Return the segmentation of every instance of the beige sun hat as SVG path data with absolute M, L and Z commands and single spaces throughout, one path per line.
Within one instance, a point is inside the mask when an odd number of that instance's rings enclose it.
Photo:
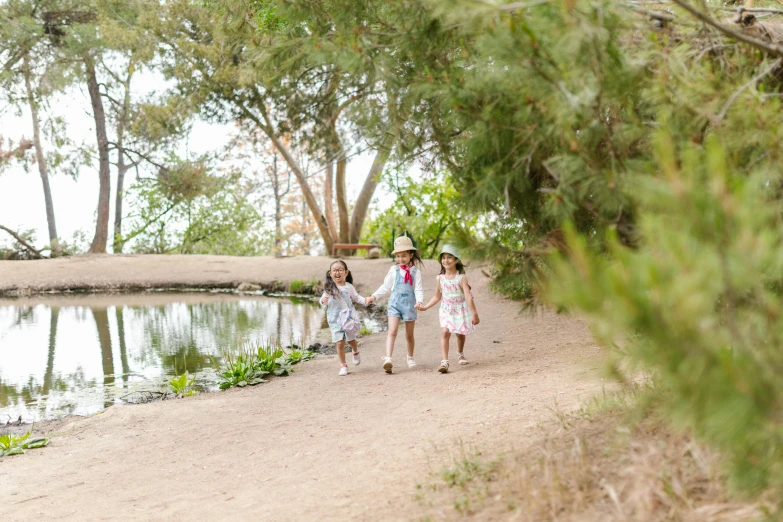
M 394 242 L 394 248 L 392 254 L 406 251 L 417 250 L 417 249 L 413 244 L 412 239 L 406 235 L 402 235 L 404 236 L 397 237 Z

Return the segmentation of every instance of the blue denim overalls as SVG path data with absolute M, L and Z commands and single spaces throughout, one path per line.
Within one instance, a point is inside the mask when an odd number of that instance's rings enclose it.
M 398 264 L 396 267 L 396 277 L 387 308 L 387 316 L 392 317 L 400 317 L 403 322 L 415 321 L 417 318 L 417 312 L 414 307 L 416 303 L 414 290 L 414 286 L 404 282 L 404 276 Z M 410 272 L 415 281 L 417 267 L 411 267 Z

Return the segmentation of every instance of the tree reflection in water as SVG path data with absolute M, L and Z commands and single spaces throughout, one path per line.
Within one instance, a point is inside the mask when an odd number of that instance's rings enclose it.
M 219 357 L 223 350 L 235 348 L 249 341 L 278 339 L 285 343 L 307 344 L 314 341 L 325 324 L 323 309 L 312 301 L 228 295 L 186 294 L 162 296 L 156 293 L 154 304 L 146 304 L 141 296 L 117 296 L 117 304 L 107 304 L 107 297 L 95 297 L 100 303 L 92 304 L 89 297 L 73 298 L 74 303 L 40 304 L 33 306 L 0 306 L 0 423 L 8 416 L 15 419 L 21 414 L 25 420 L 47 419 L 68 414 L 92 414 L 116 402 L 121 396 L 140 389 L 158 390 L 167 377 L 187 373 L 208 380 L 212 377 L 211 356 Z

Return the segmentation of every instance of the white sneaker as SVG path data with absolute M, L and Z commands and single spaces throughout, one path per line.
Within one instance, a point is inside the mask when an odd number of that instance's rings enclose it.
M 391 374 L 392 372 L 393 365 L 391 357 L 384 357 L 386 356 L 382 357 L 382 358 L 384 362 L 383 364 L 383 368 L 385 372 Z
M 354 352 L 352 358 L 353 363 L 356 367 L 357 366 L 361 363 L 361 359 L 360 354 L 359 352 Z
M 409 356 L 407 356 L 407 364 L 409 368 L 413 368 L 417 366 L 417 364 L 413 357 Z
M 345 366 L 341 366 L 338 376 L 347 376 L 348 374 L 348 369 L 347 365 L 343 365 Z

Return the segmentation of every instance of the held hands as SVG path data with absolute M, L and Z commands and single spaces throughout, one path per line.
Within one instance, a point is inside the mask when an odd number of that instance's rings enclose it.
M 414 307 L 416 310 L 421 311 L 425 311 L 429 308 L 420 302 L 417 302 Z
M 376 298 L 372 295 L 365 298 L 365 305 L 368 306 L 372 305 L 375 302 Z

